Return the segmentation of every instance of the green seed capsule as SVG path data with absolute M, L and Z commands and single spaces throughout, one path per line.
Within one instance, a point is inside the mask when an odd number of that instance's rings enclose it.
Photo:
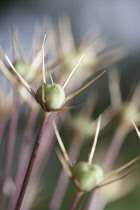
M 86 191 L 90 191 L 91 190 L 100 183 L 103 178 L 103 172 L 100 166 L 93 164 L 89 165 L 89 163 L 85 162 L 81 162 L 83 161 L 76 163 L 73 168 L 72 170 L 73 174 L 73 175 L 78 181 L 82 190 Z
M 58 109 L 62 106 L 63 102 L 64 104 L 65 94 L 64 90 L 61 85 L 54 83 L 52 84 L 44 84 L 44 97 L 45 101 L 44 106 L 45 104 L 46 109 Z M 42 87 L 43 86 L 39 87 L 36 93 L 36 99 L 38 103 L 42 105 L 43 104 L 42 97 Z
M 31 68 L 31 67 L 30 63 L 27 62 L 23 60 L 18 60 L 14 61 L 13 65 L 17 71 L 21 76 L 25 78 L 25 80 L 29 81 L 33 79 L 35 75 L 35 73 Z M 13 74 L 13 71 L 10 67 L 10 70 Z

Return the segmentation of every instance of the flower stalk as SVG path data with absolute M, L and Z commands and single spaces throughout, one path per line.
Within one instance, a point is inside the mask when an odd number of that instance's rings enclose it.
M 28 184 L 31 174 L 36 158 L 39 148 L 41 141 L 41 137 L 42 139 L 43 132 L 45 128 L 46 123 L 48 119 L 49 113 L 43 112 L 42 110 L 42 114 L 41 118 L 40 123 L 37 134 L 34 145 L 30 159 L 26 173 L 22 186 L 19 196 L 16 206 L 15 210 L 19 210 L 21 206 Z
M 19 99 L 17 91 L 15 91 L 15 98 L 13 106 L 12 115 L 10 121 L 9 129 L 8 133 L 8 137 L 6 147 L 5 155 L 3 164 L 3 168 L 1 180 L 2 184 L 0 190 L 0 209 L 4 209 L 5 204 L 6 200 L 6 196 L 5 198 L 3 192 L 4 185 L 5 185 L 8 178 L 9 178 L 12 164 L 14 150 L 16 134 L 17 125 L 19 113 Z
M 9 208 L 10 210 L 14 210 L 21 188 L 23 182 L 27 167 L 27 164 L 29 160 L 30 154 L 32 148 L 31 147 L 31 142 L 30 142 L 32 135 L 33 128 L 35 120 L 36 117 L 35 112 L 32 108 L 32 110 L 27 108 L 28 109 L 26 113 L 25 120 L 25 126 L 23 136 L 23 142 L 22 144 L 18 162 L 17 169 L 14 182 L 15 182 L 16 189 L 15 190 L 12 194 L 10 200 L 8 209 Z
M 74 210 L 81 197 L 83 193 L 78 191 L 77 191 L 72 199 L 72 200 L 68 209 L 69 210 Z

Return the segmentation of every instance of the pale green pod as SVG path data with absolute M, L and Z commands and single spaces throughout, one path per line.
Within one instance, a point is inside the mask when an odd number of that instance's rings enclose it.
M 80 134 L 86 138 L 87 137 L 93 135 L 93 120 L 84 114 L 80 114 L 72 116 L 72 125 L 70 125 L 80 133 Z
M 103 177 L 103 171 L 100 166 L 99 166 L 95 164 L 91 164 L 91 165 L 87 162 L 81 161 L 77 163 L 73 166 L 72 172 L 74 177 L 75 178 L 77 179 L 82 190 L 86 191 L 90 191 L 102 181 Z
M 123 106 L 122 112 L 123 120 L 127 121 L 127 122 L 131 120 L 131 119 L 135 119 L 139 113 L 139 109 L 138 108 L 135 104 L 131 103 L 127 104 L 129 103 L 125 103 Z
M 46 109 L 50 110 L 53 109 L 57 109 L 61 108 L 62 104 L 63 105 L 65 97 L 65 93 L 64 90 L 61 85 L 54 83 L 52 84 L 44 84 L 44 98 L 45 102 L 44 104 L 46 108 Z M 36 93 L 36 99 L 39 104 L 43 105 L 42 96 L 42 87 L 43 86 L 39 87 Z
M 15 61 L 14 61 L 13 65 L 17 71 L 25 80 L 29 81 L 33 79 L 35 75 L 35 70 L 34 72 L 31 68 L 31 64 L 23 60 L 17 60 Z M 13 69 L 12 71 L 10 67 L 10 70 L 13 74 Z

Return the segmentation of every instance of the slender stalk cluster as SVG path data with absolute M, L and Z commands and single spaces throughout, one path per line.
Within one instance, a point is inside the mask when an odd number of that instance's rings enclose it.
M 112 69 L 109 73 L 109 86 L 111 106 L 104 111 L 96 120 L 92 121 L 92 113 L 95 106 L 95 96 L 92 92 L 88 95 L 86 105 L 81 108 L 79 116 L 77 114 L 71 115 L 69 110 L 78 106 L 80 104 L 74 104 L 70 105 L 66 103 L 72 99 L 104 74 L 106 70 L 102 70 L 97 76 L 76 90 L 76 83 L 80 84 L 87 79 L 92 72 L 99 68 L 104 69 L 104 66 L 111 65 L 123 57 L 125 53 L 117 48 L 106 53 L 96 55 L 105 48 L 98 49 L 98 52 L 94 52 L 90 47 L 86 47 L 86 42 L 82 43 L 79 48 L 75 47 L 68 19 L 65 22 L 61 19 L 59 27 L 60 40 L 56 40 L 55 30 L 51 29 L 51 35 L 45 36 L 43 31 L 40 36 L 35 38 L 33 50 L 30 61 L 26 61 L 17 42 L 17 38 L 14 31 L 12 39 L 13 63 L 1 50 L 0 55 L 0 68 L 2 72 L 12 85 L 12 89 L 9 93 L 8 98 L 0 102 L 0 108 L 3 113 L 1 118 L 0 129 L 1 133 L 0 138 L 0 143 L 5 146 L 5 152 L 3 160 L 3 169 L 0 178 L 0 209 L 5 210 L 29 210 L 35 206 L 40 199 L 38 193 L 41 188 L 39 181 L 41 177 L 50 155 L 54 152 L 54 135 L 56 135 L 59 145 L 55 150 L 58 157 L 66 174 L 65 176 L 62 169 L 51 201 L 47 201 L 51 210 L 61 209 L 62 200 L 67 193 L 66 189 L 70 180 L 75 185 L 76 192 L 71 201 L 68 210 L 74 210 L 83 194 L 89 193 L 90 200 L 87 201 L 86 208 L 90 210 L 94 205 L 96 210 L 101 210 L 98 205 L 94 203 L 94 197 L 98 204 L 101 204 L 100 200 L 103 196 L 96 198 L 95 193 L 96 190 L 122 179 L 132 172 L 136 167 L 134 164 L 140 159 L 140 155 L 134 158 L 119 168 L 113 170 L 114 163 L 127 134 L 133 129 L 133 124 L 140 139 L 140 132 L 137 127 L 140 122 L 138 97 L 140 88 L 137 86 L 129 102 L 122 102 L 117 73 Z M 111 142 L 101 164 L 94 163 L 97 142 L 100 130 L 102 132 L 110 122 L 116 119 L 117 124 L 115 132 Z M 57 127 L 60 127 L 66 117 L 69 122 L 64 124 L 64 128 L 70 135 L 71 140 L 68 153 L 61 138 Z M 90 152 L 86 160 L 79 161 L 78 158 L 83 145 L 95 134 Z M 20 116 L 20 109 L 27 104 L 24 116 L 24 126 L 22 127 L 21 136 L 17 135 Z M 12 167 L 15 154 L 18 156 L 17 161 L 14 165 L 15 174 L 13 175 Z M 21 138 L 20 152 L 18 147 L 17 149 L 16 143 Z M 53 59 L 47 62 L 45 58 L 50 57 L 49 53 L 52 54 Z M 35 141 L 33 136 L 36 125 L 37 127 Z M 40 115 L 39 109 L 41 109 L 41 116 L 38 124 L 38 114 Z M 80 65 L 81 74 L 76 72 Z M 66 34 L 66 41 L 63 40 L 63 34 Z M 44 196 L 45 203 L 47 198 L 48 192 Z M 8 137 L 4 143 L 5 138 L 8 129 Z M 8 63 L 8 68 L 5 62 L 5 58 Z M 0 93 L 4 99 L 6 97 Z M 16 56 L 18 50 L 19 55 Z M 104 154 L 104 147 L 102 151 Z
M 64 88 L 65 88 L 72 75 L 78 66 L 83 57 L 83 54 L 82 56 L 71 73 L 66 81 L 63 86 L 60 85 L 53 82 L 52 76 L 50 76 L 52 83 L 53 84 L 46 84 L 45 72 L 44 57 L 44 45 L 46 36 L 45 35 L 42 47 L 42 56 L 43 60 L 42 71 L 42 84 L 37 90 L 35 94 L 34 90 L 31 87 L 24 79 L 16 69 L 16 65 L 18 68 L 18 65 L 12 64 L 12 63 L 7 56 L 6 54 L 5 57 L 8 62 L 10 66 L 10 67 L 16 75 L 22 84 L 29 92 L 41 106 L 42 108 L 43 113 L 43 117 L 40 124 L 35 142 L 29 162 L 25 176 L 17 202 L 16 206 L 16 210 L 19 210 L 21 206 L 26 190 L 32 171 L 33 167 L 37 154 L 41 140 L 42 135 L 45 127 L 46 120 L 48 117 L 48 116 L 51 112 L 58 111 L 66 110 L 74 107 L 77 105 L 68 106 L 64 107 L 63 104 L 72 98 L 79 93 L 93 82 L 105 72 L 104 70 L 100 75 L 93 79 L 85 85 L 83 86 L 66 97 L 65 96 Z

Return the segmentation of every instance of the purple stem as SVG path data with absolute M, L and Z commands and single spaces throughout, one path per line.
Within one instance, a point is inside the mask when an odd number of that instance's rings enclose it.
M 74 210 L 77 204 L 81 197 L 82 193 L 80 192 L 76 192 L 74 196 L 68 209 L 69 210 Z
M 9 117 L 7 115 L 6 113 L 6 115 L 1 117 L 0 120 L 0 143 L 1 145 L 3 135 L 8 121 Z M 1 115 L 2 115 L 2 114 L 1 113 Z
M 48 118 L 48 113 L 46 116 L 46 113 L 42 112 L 42 115 L 40 123 L 37 134 L 34 145 L 30 159 L 27 169 L 26 173 L 22 186 L 17 202 L 15 210 L 19 210 L 20 208 L 25 194 L 28 184 L 31 174 L 36 158 L 38 152 L 42 137 L 44 129 L 45 129 L 46 122 Z
M 18 119 L 19 111 L 19 101 L 18 94 L 16 91 L 15 94 L 13 108 L 10 123 L 8 133 L 8 137 L 6 145 L 4 160 L 3 164 L 3 168 L 1 181 L 0 196 L 0 209 L 4 209 L 5 204 L 6 200 L 5 201 L 4 195 L 2 191 L 3 191 L 4 184 L 5 184 L 7 179 L 10 174 L 11 167 L 13 158 L 13 155 L 15 143 L 16 132 Z
M 32 174 L 29 185 L 28 184 L 29 190 L 26 192 L 25 197 L 25 198 L 23 202 L 24 209 L 28 210 L 32 208 L 31 207 L 36 196 L 39 182 L 40 176 L 42 172 L 44 169 L 44 167 L 47 163 L 49 156 L 51 153 L 54 143 L 53 139 L 54 135 L 54 130 L 52 125 L 48 120 L 46 124 L 46 129 L 45 129 L 42 137 L 41 144 L 39 149 L 37 158 L 34 165 L 32 172 Z M 59 119 L 59 117 L 56 118 L 56 116 L 59 114 L 54 112 L 54 113 L 51 114 L 51 118 L 55 118 L 56 124 Z M 60 123 L 59 121 L 59 125 L 60 127 Z M 46 140 L 47 138 L 47 142 Z
M 25 119 L 25 127 L 23 139 L 23 143 L 21 149 L 19 160 L 17 168 L 17 170 L 15 178 L 15 183 L 16 189 L 13 193 L 11 197 L 8 209 L 10 210 L 14 210 L 16 205 L 17 201 L 22 185 L 25 175 L 27 168 L 27 164 L 29 160 L 29 157 L 31 149 L 31 143 L 30 141 L 32 137 L 32 130 L 35 120 L 35 116 L 36 118 L 35 112 L 33 110 L 29 109 L 26 114 Z

